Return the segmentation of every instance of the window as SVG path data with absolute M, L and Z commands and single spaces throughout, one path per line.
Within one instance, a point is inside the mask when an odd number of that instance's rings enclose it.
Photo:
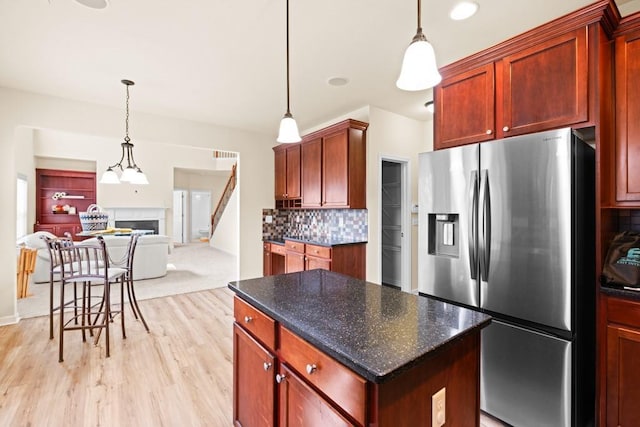
M 16 203 L 17 209 L 16 216 L 17 220 L 16 227 L 17 239 L 24 237 L 27 233 L 28 198 L 28 185 L 27 178 L 22 175 L 18 175 L 17 180 Z

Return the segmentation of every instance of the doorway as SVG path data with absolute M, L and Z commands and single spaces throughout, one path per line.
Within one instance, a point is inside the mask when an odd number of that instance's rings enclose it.
M 411 291 L 410 268 L 410 236 L 408 232 L 408 211 L 409 189 L 407 184 L 408 180 L 408 159 L 382 157 L 380 164 L 381 187 L 380 198 L 380 231 L 381 253 L 381 284 L 391 286 L 409 292 Z
M 186 219 L 188 214 L 188 209 L 187 198 L 188 192 L 185 190 L 176 189 L 173 193 L 173 218 L 172 222 L 173 226 L 172 228 L 173 232 L 173 242 L 176 243 L 183 244 L 187 243 L 187 223 Z
M 191 211 L 191 241 L 208 241 L 209 237 L 210 224 L 212 211 L 211 202 L 211 192 L 205 191 L 193 190 L 191 193 L 191 201 L 190 205 Z

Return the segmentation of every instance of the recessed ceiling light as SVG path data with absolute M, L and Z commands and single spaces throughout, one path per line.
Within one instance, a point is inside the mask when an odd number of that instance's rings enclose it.
M 342 86 L 346 85 L 349 81 L 347 78 L 341 77 L 333 77 L 328 80 L 328 84 L 334 86 Z
M 450 13 L 450 18 L 453 20 L 463 20 L 468 18 L 474 15 L 477 11 L 479 7 L 478 3 L 471 1 L 463 1 L 456 4 Z
M 105 9 L 108 5 L 108 1 L 106 0 L 75 0 L 78 4 L 94 9 Z

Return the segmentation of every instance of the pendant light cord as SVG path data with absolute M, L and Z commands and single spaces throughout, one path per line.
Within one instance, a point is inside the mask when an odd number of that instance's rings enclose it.
M 289 69 L 289 0 L 286 0 L 286 61 L 287 95 L 287 109 L 286 113 L 290 116 L 290 85 L 289 80 L 290 82 Z
M 129 129 L 129 85 L 126 85 L 126 106 L 125 127 L 125 138 L 124 138 L 126 142 L 129 142 L 130 140 L 128 133 Z

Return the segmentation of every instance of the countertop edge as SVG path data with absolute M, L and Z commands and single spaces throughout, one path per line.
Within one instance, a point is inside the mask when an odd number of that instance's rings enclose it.
M 302 239 L 290 237 L 284 237 L 282 240 L 278 239 L 263 239 L 263 242 L 275 244 L 280 245 L 284 245 L 286 240 L 326 247 L 339 246 L 351 245 L 360 244 L 366 244 L 369 242 L 367 240 L 345 241 L 338 241 L 324 242 L 316 241 L 308 239 Z
M 236 295 L 240 298 L 269 316 L 276 321 L 306 341 L 366 379 L 374 383 L 382 383 L 386 382 L 426 360 L 434 356 L 433 353 L 454 342 L 459 340 L 464 337 L 489 325 L 492 319 L 489 315 L 486 319 L 454 336 L 444 340 L 421 355 L 407 362 L 403 365 L 387 372 L 380 374 L 373 373 L 368 369 L 343 353 L 333 348 L 327 346 L 326 343 L 321 342 L 312 335 L 297 327 L 286 319 L 271 310 L 249 295 L 245 294 L 239 289 L 234 287 L 229 282 L 228 287 Z M 421 298 L 427 298 L 422 295 Z

